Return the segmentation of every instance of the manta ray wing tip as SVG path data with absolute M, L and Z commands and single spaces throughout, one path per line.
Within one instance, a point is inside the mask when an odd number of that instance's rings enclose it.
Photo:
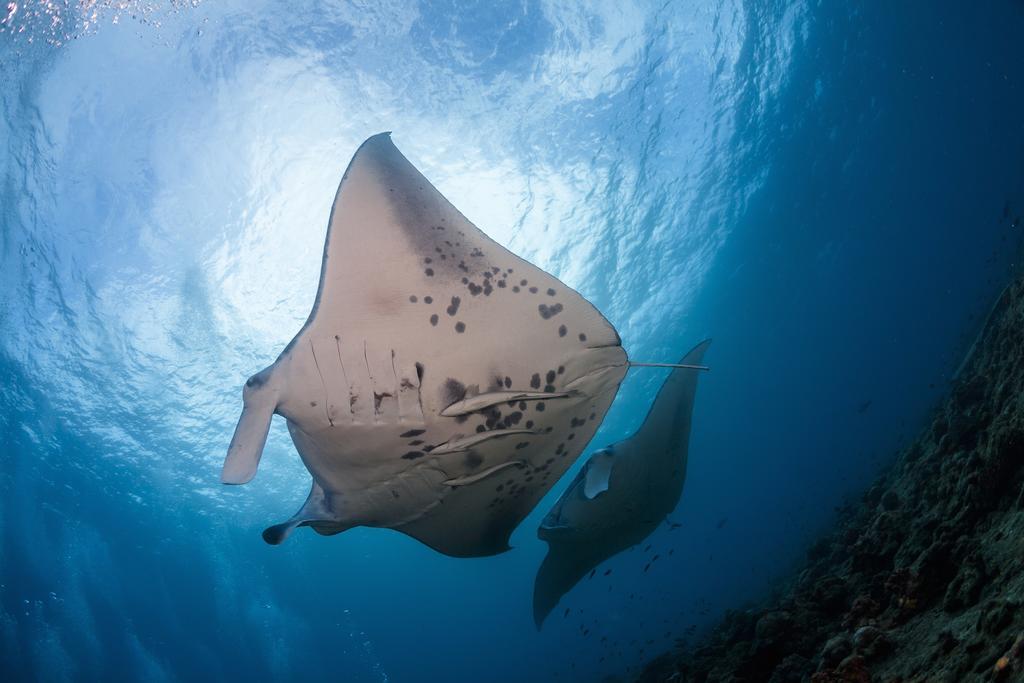
M 369 136 L 364 142 L 364 145 L 371 142 L 376 141 L 390 141 L 390 139 L 393 131 L 388 130 L 382 131 Z

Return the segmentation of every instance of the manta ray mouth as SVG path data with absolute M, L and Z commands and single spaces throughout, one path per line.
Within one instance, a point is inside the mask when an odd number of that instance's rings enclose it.
M 541 524 L 538 528 L 537 534 L 539 539 L 545 541 L 549 541 L 557 539 L 567 540 L 567 537 L 575 532 L 574 528 L 566 524 L 558 522 L 546 523 Z

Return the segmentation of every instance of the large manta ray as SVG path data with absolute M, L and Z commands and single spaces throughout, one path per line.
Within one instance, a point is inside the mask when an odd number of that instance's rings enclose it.
M 632 437 L 594 453 L 544 519 L 537 535 L 549 544 L 549 551 L 537 574 L 534 591 L 534 618 L 538 628 L 563 595 L 596 566 L 618 553 L 642 541 L 672 512 L 680 498 L 685 480 L 692 412 L 698 377 L 697 369 L 711 340 L 705 340 L 680 360 L 681 367 L 672 371 L 661 388 L 642 426 Z
M 443 553 L 462 557 L 490 555 L 506 551 L 511 532 L 579 455 L 602 420 L 629 365 L 616 330 L 586 299 L 551 275 L 504 249 L 469 222 L 399 151 L 386 133 L 371 137 L 358 148 L 343 177 L 331 211 L 317 296 L 307 322 L 272 365 L 249 378 L 243 390 L 244 406 L 223 466 L 222 481 L 231 484 L 247 483 L 256 473 L 273 413 L 283 416 L 298 451 L 313 480 L 308 500 L 290 520 L 263 531 L 267 543 L 278 544 L 297 526 L 307 525 L 327 536 L 359 525 L 394 528 Z

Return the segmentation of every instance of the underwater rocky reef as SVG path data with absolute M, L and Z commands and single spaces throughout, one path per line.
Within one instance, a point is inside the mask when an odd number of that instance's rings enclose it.
M 700 643 L 656 658 L 640 674 L 638 681 L 729 681 L 889 683 L 1024 680 L 1024 497 L 1024 277 L 1003 290 L 951 386 L 950 393 L 923 430 L 863 496 L 861 504 L 844 507 L 834 531 L 811 546 L 805 566 L 771 599 L 756 608 L 732 612 Z

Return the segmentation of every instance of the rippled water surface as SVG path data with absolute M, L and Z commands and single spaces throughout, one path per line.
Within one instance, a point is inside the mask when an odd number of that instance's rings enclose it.
M 0 3 L 2 101 L 0 215 L 0 664 L 4 680 L 292 680 L 309 676 L 349 681 L 625 679 L 646 661 L 763 592 L 794 567 L 807 545 L 916 429 L 943 392 L 996 292 L 1018 267 L 1024 209 L 1024 83 L 1019 50 L 1024 10 L 1018 2 L 938 3 L 694 2 L 517 3 L 39 2 Z M 715 339 L 698 395 L 686 488 L 678 509 L 649 542 L 667 552 L 648 573 L 637 548 L 609 561 L 614 573 L 578 585 L 540 633 L 532 625 L 531 583 L 546 546 L 536 539 L 537 524 L 575 472 L 574 467 L 512 536 L 513 551 L 488 559 L 449 559 L 393 531 L 360 528 L 328 539 L 304 530 L 280 547 L 264 546 L 259 530 L 290 515 L 307 494 L 309 481 L 282 422 L 275 422 L 259 476 L 246 487 L 221 488 L 218 475 L 247 375 L 271 363 L 307 317 L 316 289 L 330 202 L 350 155 L 365 137 L 383 130 L 466 216 L 502 244 L 580 290 L 615 324 L 632 359 L 670 362 L 707 335 Z M 589 449 L 623 438 L 638 425 L 663 377 L 658 370 L 633 370 Z

